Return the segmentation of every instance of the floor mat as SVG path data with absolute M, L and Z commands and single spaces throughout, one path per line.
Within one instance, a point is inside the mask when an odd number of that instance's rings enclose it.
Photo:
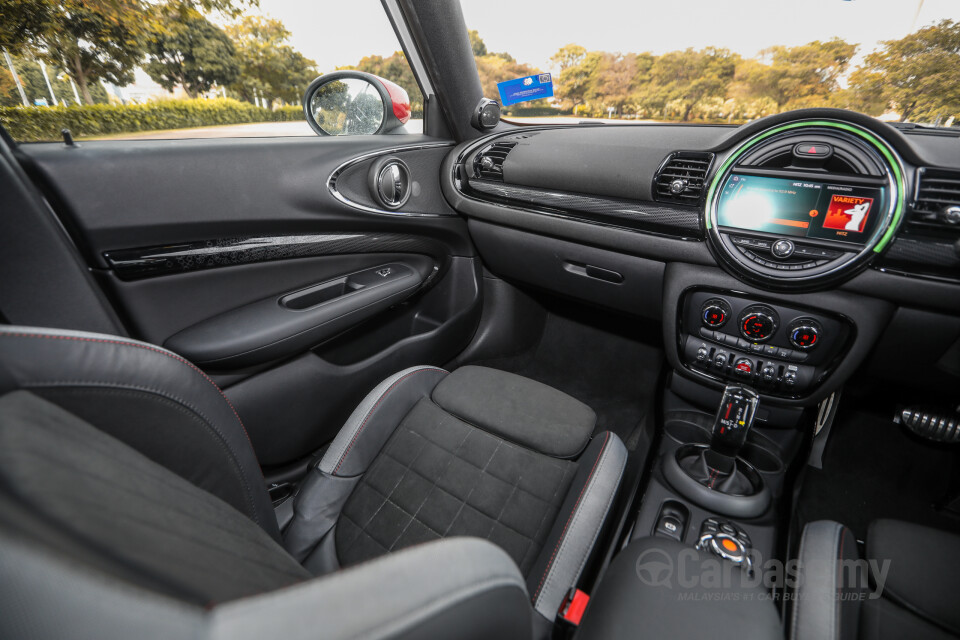
M 835 520 L 851 528 L 858 540 L 864 540 L 870 522 L 879 518 L 893 518 L 947 530 L 960 531 L 960 517 L 939 507 L 950 493 L 956 491 L 960 462 L 960 456 L 956 448 L 928 442 L 910 435 L 887 416 L 856 410 L 844 412 L 841 407 L 824 453 L 822 470 L 808 468 L 799 499 L 798 514 L 802 523 L 823 519 Z
M 537 347 L 521 355 L 473 363 L 516 373 L 559 389 L 593 408 L 598 415 L 597 432 L 609 430 L 615 433 L 632 449 L 636 447 L 640 425 L 646 419 L 652 419 L 653 403 L 663 358 L 662 349 L 631 339 L 629 332 L 605 326 L 600 328 L 577 319 L 551 314 L 547 318 L 542 337 Z

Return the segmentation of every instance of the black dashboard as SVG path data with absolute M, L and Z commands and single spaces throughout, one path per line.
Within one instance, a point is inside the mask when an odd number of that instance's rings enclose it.
M 497 274 L 605 306 L 662 320 L 668 357 L 679 374 L 715 388 L 728 380 L 746 380 L 780 403 L 810 404 L 837 388 L 882 339 L 896 341 L 904 310 L 941 316 L 949 328 L 915 359 L 960 377 L 960 137 L 955 131 L 902 130 L 850 111 L 815 109 L 780 114 L 738 127 L 699 125 L 646 125 L 512 128 L 457 147 L 445 161 L 442 187 L 453 207 L 467 216 L 478 249 Z M 707 301 L 727 319 L 715 327 L 704 316 Z M 743 325 L 748 315 L 761 330 L 752 334 Z

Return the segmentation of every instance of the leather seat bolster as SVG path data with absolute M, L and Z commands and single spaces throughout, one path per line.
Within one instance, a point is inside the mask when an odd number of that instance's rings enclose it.
M 0 533 L 0 568 L 17 579 L 0 582 L 0 637 L 62 638 L 75 636 L 80 628 L 86 637 L 181 638 L 251 640 L 276 637 L 292 640 L 367 638 L 372 639 L 469 638 L 530 639 L 531 611 L 522 577 L 509 557 L 495 545 L 479 539 L 455 538 L 420 545 L 325 577 L 204 609 L 117 580 L 79 564 L 70 562 L 29 542 Z
M 618 490 L 627 459 L 627 451 L 621 440 L 612 432 L 604 432 L 596 437 L 581 457 L 580 466 L 560 510 L 560 514 L 545 543 L 540 557 L 529 574 L 528 585 L 535 610 L 549 620 L 553 621 L 565 595 L 576 584 L 600 533 Z
M 872 560 L 871 571 L 888 561 L 888 570 L 883 583 L 882 595 L 921 617 L 960 635 L 960 608 L 957 604 L 957 594 L 960 590 L 960 537 L 956 534 L 906 522 L 891 520 L 877 520 L 870 525 L 867 538 L 867 558 Z M 873 582 L 879 582 L 875 574 Z
M 854 592 L 861 593 L 867 588 L 867 576 L 858 573 L 858 555 L 856 541 L 851 531 L 840 523 L 825 520 L 808 523 L 802 533 L 798 559 L 799 576 L 796 596 L 793 606 L 791 639 L 796 640 L 820 640 L 828 638 L 856 638 L 859 615 L 860 597 L 854 597 Z
M 402 371 L 386 379 L 369 393 L 350 416 L 329 447 L 318 465 L 319 470 L 326 474 L 338 476 L 355 476 L 364 473 L 406 415 L 420 399 L 427 397 L 442 379 L 450 374 L 446 371 L 437 367 L 417 366 Z
M 562 392 L 541 383 L 510 373 L 478 366 L 464 366 L 453 372 L 433 390 L 432 398 L 435 403 L 463 421 L 510 441 L 553 457 L 564 458 L 576 457 L 586 446 L 596 425 L 596 415 L 590 407 Z
M 75 331 L 9 326 L 0 330 L 0 393 L 23 387 L 82 418 L 201 488 L 216 495 L 250 517 L 275 539 L 280 539 L 276 517 L 264 485 L 260 468 L 240 417 L 214 382 L 200 369 L 177 354 L 148 343 L 108 335 Z
M 211 638 L 249 638 L 282 637 L 288 640 L 316 638 L 319 630 L 324 638 L 503 638 L 530 638 L 531 613 L 522 576 L 508 555 L 493 543 L 473 538 L 450 538 L 415 546 L 339 572 L 331 577 L 308 582 L 279 591 L 222 605 L 213 611 Z

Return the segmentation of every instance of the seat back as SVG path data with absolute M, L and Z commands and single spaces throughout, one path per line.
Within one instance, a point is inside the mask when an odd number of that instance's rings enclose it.
M 248 517 L 84 421 L 30 391 L 16 390 L 0 396 L 0 638 L 176 638 L 248 640 L 277 637 L 293 640 L 300 638 L 468 639 L 495 638 L 530 640 L 531 610 L 523 578 L 505 551 L 484 540 L 458 538 L 420 545 L 320 579 L 310 579 L 310 574 Z
M 70 413 L 130 447 L 203 490 L 211 493 L 250 518 L 275 540 L 279 540 L 278 524 L 253 450 L 239 416 L 213 381 L 188 360 L 154 345 L 109 335 L 28 327 L 7 326 L 0 328 L 0 395 L 24 389 Z

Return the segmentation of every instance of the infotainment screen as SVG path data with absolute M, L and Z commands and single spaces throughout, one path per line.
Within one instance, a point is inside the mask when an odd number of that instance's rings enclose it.
M 718 225 L 787 236 L 827 239 L 862 244 L 866 242 L 878 222 L 882 218 L 885 205 L 885 190 L 880 187 L 865 187 L 738 174 L 734 173 L 728 177 L 718 201 Z

